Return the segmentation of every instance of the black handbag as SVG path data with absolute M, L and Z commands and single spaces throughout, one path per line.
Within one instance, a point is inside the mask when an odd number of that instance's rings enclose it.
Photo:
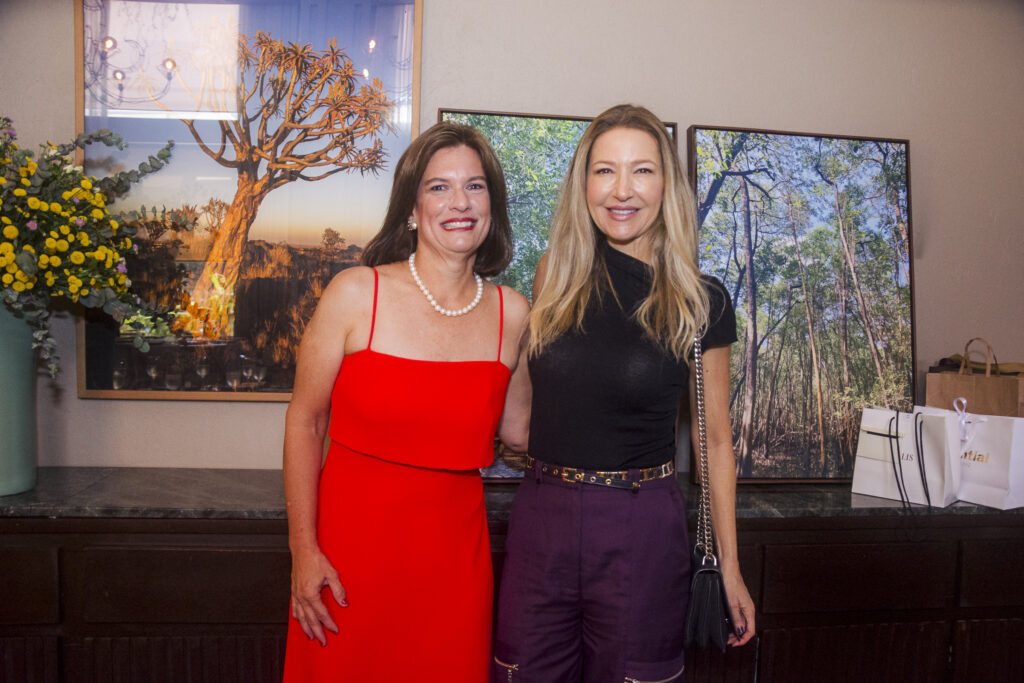
M 704 396 L 702 352 L 699 339 L 694 342 L 694 373 L 698 430 L 700 485 L 696 543 L 692 555 L 692 575 L 690 597 L 686 616 L 685 647 L 696 645 L 703 648 L 712 643 L 725 652 L 729 634 L 735 633 L 734 620 L 727 598 L 718 559 L 715 553 L 710 506 L 710 485 L 708 471 L 707 441 Z

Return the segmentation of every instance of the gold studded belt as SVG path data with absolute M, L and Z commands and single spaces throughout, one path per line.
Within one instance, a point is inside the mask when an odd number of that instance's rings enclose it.
M 557 478 L 567 482 L 575 482 L 605 486 L 616 488 L 638 491 L 643 482 L 664 478 L 674 475 L 675 471 L 674 465 L 671 461 L 659 466 L 631 470 L 613 471 L 597 471 L 550 464 L 538 461 L 526 455 L 526 471 L 539 469 L 541 474 Z

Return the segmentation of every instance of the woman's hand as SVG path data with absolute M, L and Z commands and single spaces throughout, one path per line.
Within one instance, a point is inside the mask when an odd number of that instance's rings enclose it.
M 326 629 L 337 635 L 338 627 L 331 618 L 321 597 L 323 587 L 329 587 L 334 600 L 342 607 L 347 607 L 346 593 L 337 573 L 327 558 L 318 549 L 305 553 L 292 553 L 292 616 L 297 620 L 308 639 L 316 638 L 322 646 L 326 646 Z
M 283 466 L 283 476 L 292 563 L 291 610 L 306 636 L 326 645 L 325 629 L 338 633 L 321 597 L 322 588 L 329 587 L 335 601 L 346 608 L 346 595 L 337 573 L 317 545 L 317 524 L 318 490 L 330 412 L 331 393 L 349 343 L 365 346 L 365 340 L 352 341 L 352 328 L 364 326 L 368 334 L 372 314 L 371 305 L 374 282 L 373 270 L 363 267 L 347 269 L 335 276 L 322 295 L 313 317 L 307 326 L 299 349 L 292 397 L 286 413 Z
M 738 570 L 733 572 L 723 572 L 723 578 L 728 602 L 731 609 L 735 627 L 735 634 L 729 634 L 728 644 L 732 646 L 739 646 L 748 642 L 755 635 L 755 613 L 753 601 Z

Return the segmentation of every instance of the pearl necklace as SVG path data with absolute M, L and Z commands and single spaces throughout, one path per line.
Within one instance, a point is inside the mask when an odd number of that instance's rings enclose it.
M 460 309 L 452 310 L 441 307 L 421 280 L 415 265 L 415 251 L 410 256 L 408 260 L 409 267 L 413 278 L 415 282 L 428 301 L 437 312 L 445 316 L 454 317 L 463 315 L 471 311 L 478 305 L 481 300 L 483 291 L 483 281 L 479 274 L 474 273 L 474 277 L 476 282 L 476 293 L 474 298 L 471 303 Z

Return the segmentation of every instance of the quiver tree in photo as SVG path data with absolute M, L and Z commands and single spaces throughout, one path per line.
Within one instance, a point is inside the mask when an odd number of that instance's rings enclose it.
M 276 40 L 259 31 L 252 40 L 239 34 L 239 80 L 237 88 L 237 120 L 219 122 L 220 141 L 205 141 L 194 120 L 183 120 L 201 149 L 218 163 L 237 172 L 237 190 L 224 215 L 202 272 L 192 291 L 193 306 L 208 311 L 202 325 L 198 320 L 192 332 L 214 337 L 231 333 L 230 302 L 216 300 L 232 296 L 239 277 L 239 268 L 248 234 L 262 202 L 272 190 L 297 180 L 314 182 L 342 172 L 377 173 L 385 167 L 386 157 L 382 136 L 392 130 L 389 116 L 392 106 L 379 78 L 365 85 L 348 57 L 331 38 L 328 48 L 319 52 L 310 46 Z

